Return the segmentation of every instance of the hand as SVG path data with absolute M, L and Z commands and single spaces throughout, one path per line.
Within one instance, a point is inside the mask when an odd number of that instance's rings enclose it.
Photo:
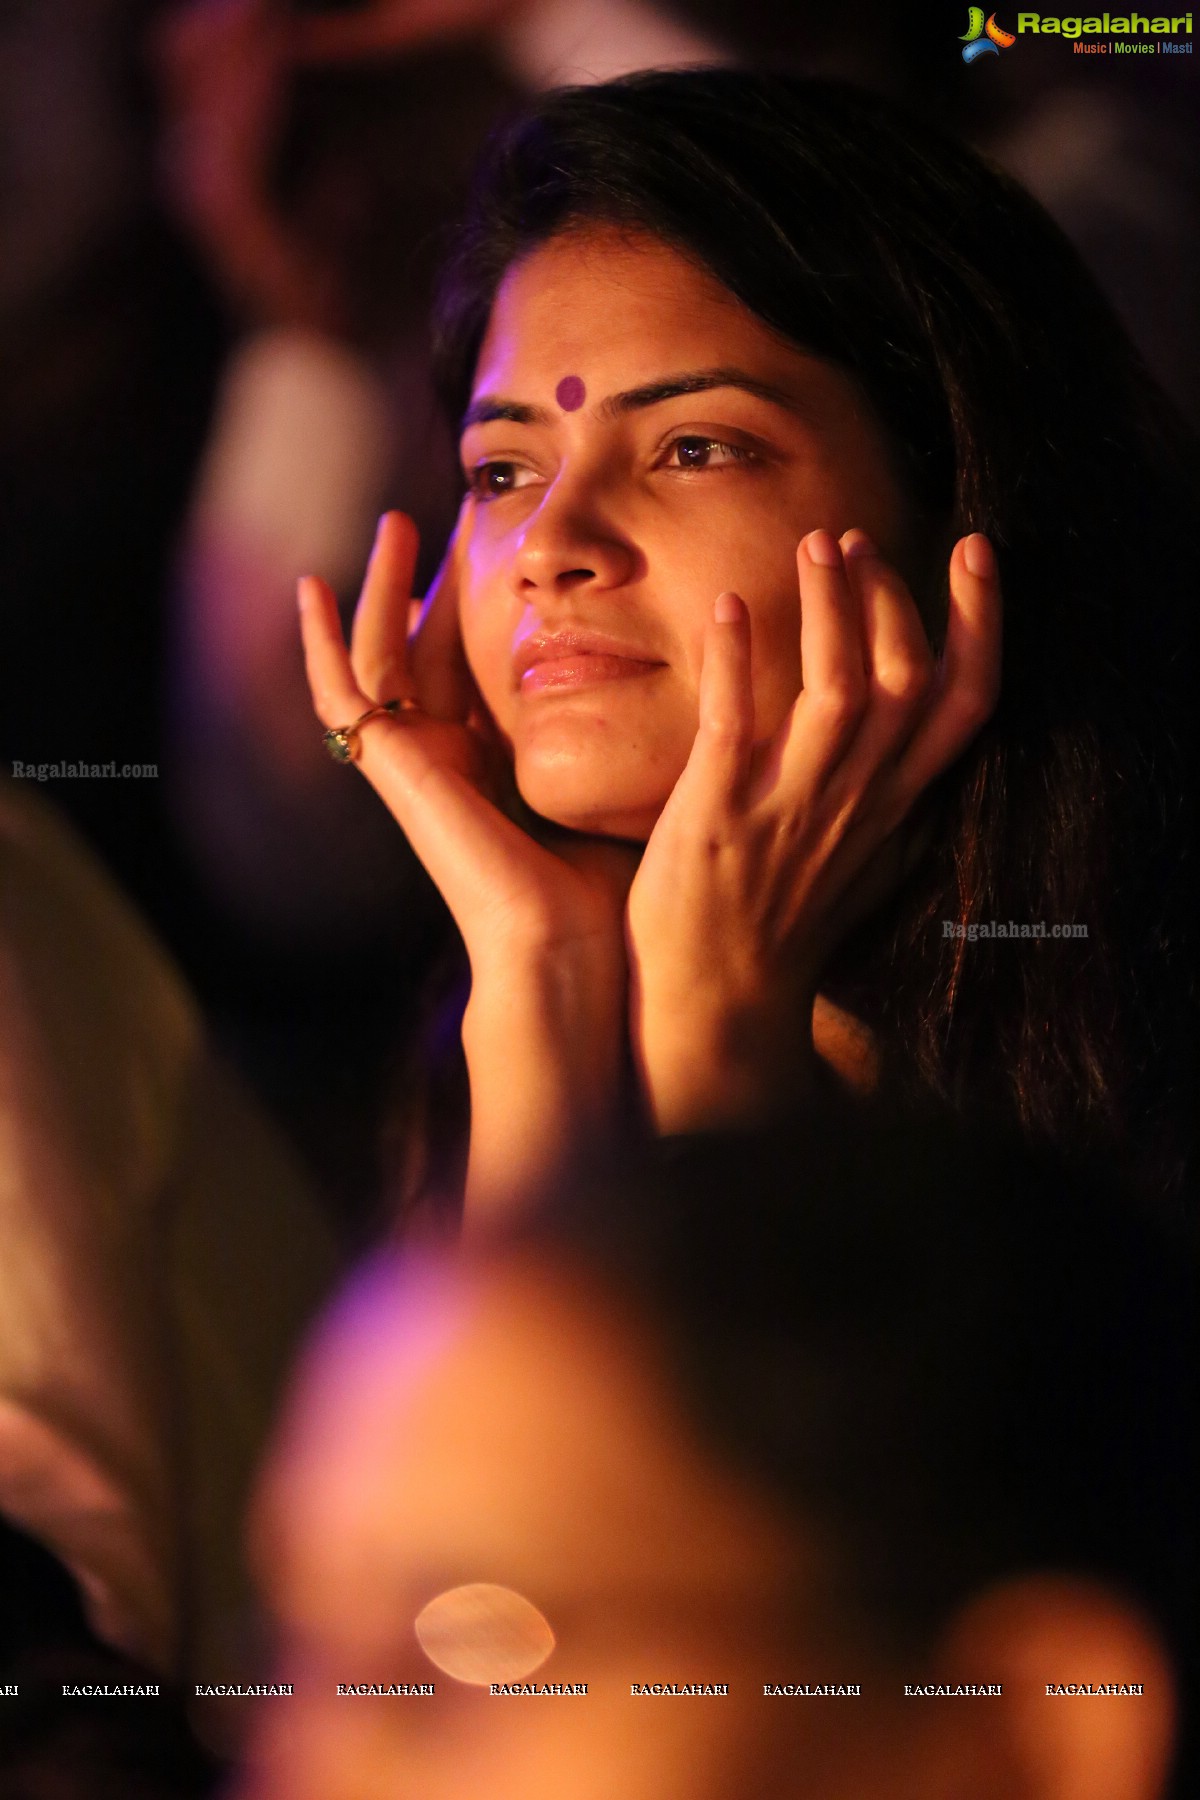
M 395 699 L 415 701 L 418 709 L 370 720 L 358 736 L 355 759 L 408 837 L 453 914 L 477 975 L 484 969 L 589 935 L 611 920 L 613 905 L 600 887 L 542 845 L 497 805 L 507 784 L 507 769 L 469 679 L 458 636 L 456 573 L 462 538 L 458 532 L 423 606 L 410 599 L 418 533 L 405 514 L 388 513 L 381 522 L 356 613 L 349 653 L 343 640 L 335 596 L 325 583 L 310 577 L 300 582 L 299 595 L 307 671 L 316 713 L 328 728 L 348 725 L 373 705 Z
M 661 1132 L 755 1117 L 804 1080 L 812 1061 L 812 1013 L 821 971 L 836 941 L 900 879 L 907 850 L 901 829 L 922 793 L 958 757 L 990 714 L 1000 689 L 1000 595 L 991 545 L 978 534 L 959 541 L 950 559 L 950 608 L 944 653 L 936 665 L 908 589 L 861 531 L 847 532 L 839 543 L 820 530 L 805 537 L 797 552 L 801 609 L 802 690 L 778 731 L 767 742 L 755 743 L 748 612 L 736 594 L 721 595 L 706 636 L 700 685 L 698 733 L 688 762 L 656 825 L 629 895 L 627 928 L 634 1055 L 653 1122 Z
M 468 1194 L 509 1197 L 540 1180 L 590 1132 L 603 1127 L 617 1101 L 623 1056 L 626 980 L 621 918 L 625 890 L 599 858 L 570 862 L 540 844 L 495 802 L 503 791 L 505 767 L 473 691 L 458 635 L 456 581 L 468 508 L 408 639 L 418 534 L 404 514 L 385 514 L 371 556 L 347 652 L 333 593 L 324 582 L 306 577 L 299 591 L 306 665 L 316 713 L 329 729 L 349 725 L 372 705 L 403 697 L 420 708 L 369 720 L 357 736 L 357 764 L 399 823 L 455 918 L 471 964 L 472 990 L 463 1032 L 473 1099 Z

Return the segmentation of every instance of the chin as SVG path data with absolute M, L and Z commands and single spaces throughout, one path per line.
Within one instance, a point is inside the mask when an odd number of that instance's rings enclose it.
M 543 771 L 526 771 L 517 766 L 516 777 L 518 790 L 525 803 L 537 815 L 562 828 L 583 834 L 644 843 L 649 837 L 665 802 L 666 795 L 649 795 L 639 791 L 622 792 L 610 782 L 605 789 L 594 782 L 585 785 L 577 780 L 557 779 Z

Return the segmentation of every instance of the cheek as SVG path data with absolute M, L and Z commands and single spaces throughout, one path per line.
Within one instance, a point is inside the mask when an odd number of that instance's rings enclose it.
M 689 523 L 687 534 L 672 538 L 669 561 L 675 592 L 690 596 L 678 617 L 679 635 L 685 644 L 688 674 L 693 686 L 698 686 L 704 638 L 718 593 L 727 589 L 738 592 L 750 611 L 755 692 L 765 697 L 791 686 L 793 696 L 799 684 L 799 596 L 795 548 L 804 532 L 823 520 L 818 509 L 814 518 L 777 484 L 746 482 L 731 486 Z
M 489 710 L 497 716 L 505 709 L 511 689 L 513 623 L 494 582 L 485 582 L 473 571 L 468 574 L 459 603 L 460 634 L 467 663 L 477 687 Z
M 715 546 L 701 578 L 690 583 L 695 597 L 680 634 L 685 641 L 688 684 L 698 697 L 704 642 L 717 594 L 726 588 L 738 593 L 746 604 L 750 615 L 752 671 L 756 733 L 761 737 L 776 729 L 800 688 L 800 602 L 795 557 L 797 539 L 787 530 L 780 532 L 778 518 L 766 520 L 756 540 L 739 531 L 735 540 Z

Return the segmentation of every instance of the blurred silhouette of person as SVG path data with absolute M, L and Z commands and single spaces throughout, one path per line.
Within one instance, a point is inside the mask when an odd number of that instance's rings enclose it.
M 290 1153 L 214 1055 L 194 1002 L 171 962 L 92 856 L 44 802 L 6 781 L 0 795 L 0 1515 L 48 1549 L 75 1579 L 91 1629 L 101 1641 L 162 1675 L 181 1677 L 206 1659 L 242 1657 L 249 1603 L 238 1543 L 242 1505 L 294 1342 L 335 1277 L 337 1261 L 329 1230 Z M 35 1617 L 15 1624 L 37 1634 Z
M 1195 1378 L 1193 1257 L 1179 1235 L 1131 1209 L 1127 1197 L 938 1117 L 917 1123 L 833 1105 L 772 1137 L 676 1140 L 647 1165 L 573 1183 L 512 1234 L 494 1234 L 453 1262 L 428 1250 L 376 1261 L 350 1284 L 305 1356 L 255 1510 L 255 1562 L 280 1630 L 279 1664 L 304 1706 L 263 1711 L 237 1800 L 340 1800 L 396 1791 L 432 1800 L 578 1800 L 742 1797 L 890 1800 L 1155 1800 L 1192 1791 L 1176 1758 L 1195 1598 L 1193 1472 L 1182 1421 Z
M 202 273 L 157 203 L 153 180 L 153 103 L 139 63 L 147 0 L 48 0 L 0 9 L 0 525 L 0 766 L 78 761 L 160 765 L 164 757 L 160 715 L 166 573 L 206 427 L 223 340 L 219 309 Z M 182 903 L 160 782 L 148 779 L 57 782 L 56 799 L 159 925 L 170 930 Z

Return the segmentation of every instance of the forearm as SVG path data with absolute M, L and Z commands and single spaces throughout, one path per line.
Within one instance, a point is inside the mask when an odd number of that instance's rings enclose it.
M 618 1128 L 625 1066 L 625 971 L 606 947 L 600 955 L 569 950 L 513 958 L 501 968 L 475 974 L 462 1030 L 472 1101 L 465 1218 L 469 1228 L 516 1207 Z

